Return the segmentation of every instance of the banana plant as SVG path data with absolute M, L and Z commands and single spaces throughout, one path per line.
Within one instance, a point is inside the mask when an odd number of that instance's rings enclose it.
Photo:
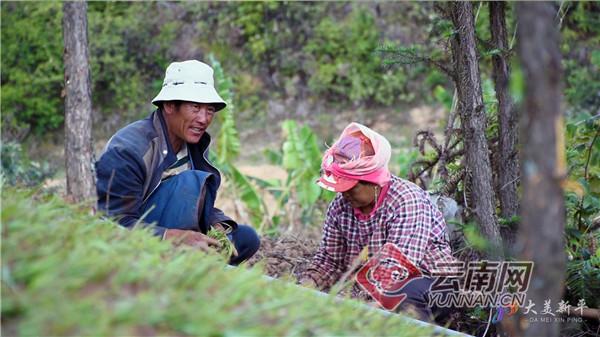
M 307 208 L 315 203 L 321 195 L 321 189 L 315 183 L 319 175 L 321 156 L 321 152 L 318 146 L 315 135 L 310 128 L 306 125 L 300 128 L 294 120 L 286 120 L 282 126 L 286 140 L 283 145 L 283 166 L 287 170 L 292 182 L 291 186 L 296 186 L 296 191 L 300 205 L 304 208 Z
M 261 232 L 265 224 L 270 222 L 266 207 L 263 200 L 255 187 L 244 174 L 239 171 L 234 163 L 240 151 L 240 142 L 238 133 L 235 124 L 233 99 L 234 97 L 233 88 L 233 84 L 230 78 L 226 76 L 221 65 L 213 55 L 209 55 L 209 60 L 213 67 L 216 87 L 219 93 L 227 103 L 227 107 L 217 113 L 217 119 L 220 125 L 219 133 L 217 139 L 217 153 L 216 160 L 221 170 L 228 181 L 232 182 L 235 198 L 243 202 L 252 223 Z
M 334 194 L 320 189 L 315 183 L 319 176 L 321 157 L 321 152 L 314 132 L 307 126 L 300 127 L 295 121 L 287 120 L 283 122 L 282 127 L 285 139 L 280 152 L 270 150 L 266 153 L 273 163 L 284 167 L 288 174 L 285 181 L 262 180 L 246 176 L 237 169 L 234 162 L 240 151 L 240 140 L 235 124 L 233 97 L 233 84 L 230 78 L 226 76 L 220 64 L 211 54 L 209 60 L 213 67 L 216 87 L 219 93 L 229 105 L 217 114 L 217 120 L 220 126 L 217 142 L 217 150 L 216 161 L 227 180 L 231 182 L 233 186 L 235 197 L 243 202 L 253 224 L 262 232 L 273 223 L 279 224 L 283 216 L 287 215 L 291 224 L 297 222 L 294 209 L 287 209 L 291 204 L 299 206 L 301 217 L 309 217 L 312 213 L 316 202 L 320 199 L 330 201 Z M 276 197 L 278 209 L 272 218 L 268 215 L 266 206 L 256 185 L 271 192 Z
M 217 156 L 219 164 L 231 163 L 239 155 L 240 149 L 240 145 L 239 136 L 235 125 L 235 121 L 233 112 L 235 108 L 233 101 L 233 84 L 230 78 L 225 75 L 221 65 L 212 54 L 208 56 L 214 70 L 215 82 L 215 86 L 222 97 L 227 103 L 227 107 L 222 110 L 216 115 L 220 126 L 219 134 L 217 140 Z
M 272 218 L 273 224 L 280 224 L 283 216 L 287 215 L 291 226 L 297 221 L 296 215 L 309 219 L 318 200 L 329 201 L 333 198 L 334 194 L 323 190 L 315 184 L 319 176 L 322 151 L 319 147 L 316 136 L 312 130 L 307 125 L 300 127 L 294 120 L 287 120 L 282 123 L 282 130 L 285 139 L 280 151 L 270 150 L 265 151 L 265 155 L 273 164 L 282 166 L 287 172 L 287 179 L 283 180 L 256 180 L 259 185 L 273 194 L 277 201 L 277 210 Z M 292 208 L 297 205 L 300 209 L 299 214 L 294 214 Z

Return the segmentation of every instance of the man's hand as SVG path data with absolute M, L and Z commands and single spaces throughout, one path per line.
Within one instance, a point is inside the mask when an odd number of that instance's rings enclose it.
M 211 227 L 222 232 L 226 234 L 230 234 L 232 231 L 232 230 L 231 226 L 226 223 L 220 222 L 215 224 Z
M 218 241 L 198 232 L 188 230 L 170 229 L 165 230 L 164 238 L 165 240 L 172 239 L 174 244 L 178 245 L 183 244 L 199 248 L 206 252 L 208 252 L 212 249 L 221 247 L 221 245 Z

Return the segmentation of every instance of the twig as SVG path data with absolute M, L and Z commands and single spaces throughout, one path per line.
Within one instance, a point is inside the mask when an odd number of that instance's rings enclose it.
M 439 159 L 437 156 L 434 160 L 430 161 L 423 160 L 415 161 L 410 167 L 409 179 L 415 181 L 420 178 L 422 182 L 421 175 L 433 168 L 435 166 Z M 424 165 L 424 168 L 421 169 L 418 174 L 413 174 L 412 168 L 416 166 L 417 165 Z
M 458 183 L 464 178 L 465 170 L 464 168 L 460 168 L 458 172 L 453 176 L 450 176 L 447 180 L 446 178 L 446 182 L 445 186 L 441 189 L 442 194 L 447 196 L 451 196 L 454 193 L 458 186 Z
M 348 269 L 342 276 L 335 284 L 330 290 L 336 294 L 343 289 L 344 289 L 347 284 L 353 280 L 349 280 L 349 282 L 346 282 L 349 277 L 355 272 L 358 267 L 362 265 L 363 260 L 362 258 L 364 253 L 368 246 L 365 246 L 359 255 L 357 255 L 352 264 Z
M 592 152 L 593 146 L 596 140 L 600 134 L 600 129 L 598 129 L 588 149 L 588 153 L 586 163 L 584 170 L 584 178 L 587 182 L 588 178 L 588 170 Z M 582 215 L 583 217 L 581 210 L 583 207 L 584 200 L 585 198 L 585 194 L 581 199 L 579 206 L 578 219 L 578 225 L 582 223 Z
M 110 177 L 108 183 L 106 195 L 106 213 L 109 214 L 110 206 L 109 202 L 110 200 L 110 192 L 114 176 L 115 176 L 116 171 L 113 169 Z
M 469 210 L 469 208 L 466 195 L 467 192 L 468 180 L 469 175 L 467 171 L 465 170 L 463 185 L 463 197 L 465 208 L 465 210 Z
M 577 126 L 583 123 L 600 118 L 600 113 L 598 114 L 590 117 L 590 118 L 583 120 L 580 121 L 574 124 Z
M 441 147 L 438 145 L 434 135 L 429 129 L 424 131 L 418 131 L 414 139 L 414 145 L 419 147 L 419 151 L 423 156 L 425 153 L 425 144 L 426 142 L 436 151 L 438 155 L 441 155 L 443 151 Z
M 515 29 L 513 33 L 513 38 L 512 36 L 510 44 L 509 46 L 509 50 L 512 50 L 514 45 L 514 41 L 515 41 L 518 28 L 518 21 L 515 25 Z
M 450 77 L 454 77 L 454 71 L 439 61 L 435 60 L 430 57 L 419 55 L 413 52 L 407 52 L 403 53 L 398 53 L 401 55 L 391 61 L 398 64 L 407 65 L 419 63 L 425 63 L 431 66 L 434 66 L 438 68 L 443 72 Z M 392 53 L 389 51 L 382 51 L 382 53 Z
M 481 7 L 482 7 L 483 2 L 480 2 L 476 13 L 474 22 L 475 22 L 476 25 L 476 21 L 477 22 Z
M 508 182 L 501 187 L 500 190 L 504 189 L 506 187 L 511 184 L 520 179 L 520 175 L 519 174 L 516 178 Z
M 566 9 L 563 10 L 563 5 L 566 3 L 563 1 L 561 1 L 559 8 L 559 9 L 556 14 L 556 17 L 559 17 L 559 24 L 558 26 L 559 30 L 561 29 L 564 18 L 570 8 L 570 4 L 567 4 Z M 559 16 L 560 14 L 560 18 Z
M 588 154 L 584 171 L 584 179 L 587 180 L 588 180 L 588 170 L 591 157 L 591 155 L 593 147 L 594 144 L 600 134 L 600 129 L 598 129 L 588 149 Z
M 445 179 L 447 178 L 448 174 L 446 167 L 446 163 L 451 160 L 451 156 L 447 155 L 447 152 L 455 146 L 461 141 L 457 140 L 453 145 L 449 147 L 450 141 L 455 131 L 454 129 L 454 125 L 456 118 L 457 113 L 456 109 L 457 105 L 457 90 L 455 87 L 453 94 L 452 103 L 448 118 L 448 121 L 444 133 L 445 137 L 444 144 L 444 151 L 443 155 L 439 159 L 439 172 L 441 176 Z
M 483 337 L 485 337 L 487 333 L 490 326 L 491 322 L 493 307 L 490 307 L 490 311 L 488 320 L 485 331 L 484 332 L 482 336 Z
M 295 262 L 293 261 L 288 257 L 284 256 L 283 254 L 277 253 L 272 253 L 266 256 L 269 257 L 274 257 L 283 260 L 291 265 L 295 267 L 298 261 Z

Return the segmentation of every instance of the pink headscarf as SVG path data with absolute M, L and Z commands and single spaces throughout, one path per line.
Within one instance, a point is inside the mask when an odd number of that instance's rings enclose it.
M 323 173 L 318 183 L 321 187 L 338 192 L 344 192 L 353 187 L 359 180 L 371 182 L 383 187 L 391 178 L 388 166 L 391 155 L 391 146 L 386 138 L 369 128 L 361 124 L 354 122 L 346 127 L 337 141 L 324 154 L 321 165 Z

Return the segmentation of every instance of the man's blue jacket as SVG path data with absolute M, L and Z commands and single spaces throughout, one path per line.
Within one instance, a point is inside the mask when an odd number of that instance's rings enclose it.
M 140 221 L 145 206 L 145 202 L 152 193 L 160 184 L 162 173 L 177 160 L 176 155 L 169 142 L 166 125 L 161 110 L 157 109 L 146 118 L 128 125 L 116 133 L 109 141 L 104 152 L 96 163 L 98 209 L 113 217 L 122 225 L 126 227 L 131 227 Z M 197 144 L 187 144 L 194 169 L 201 170 L 212 174 L 210 181 L 206 185 L 215 197 L 221 180 L 220 173 L 208 160 L 208 150 L 211 140 L 209 133 L 205 133 Z M 200 224 L 200 231 L 206 233 L 208 227 L 220 222 L 225 222 L 235 229 L 238 225 L 217 208 L 213 208 L 208 217 L 208 224 Z M 163 235 L 165 227 L 155 226 L 154 231 L 156 235 Z

